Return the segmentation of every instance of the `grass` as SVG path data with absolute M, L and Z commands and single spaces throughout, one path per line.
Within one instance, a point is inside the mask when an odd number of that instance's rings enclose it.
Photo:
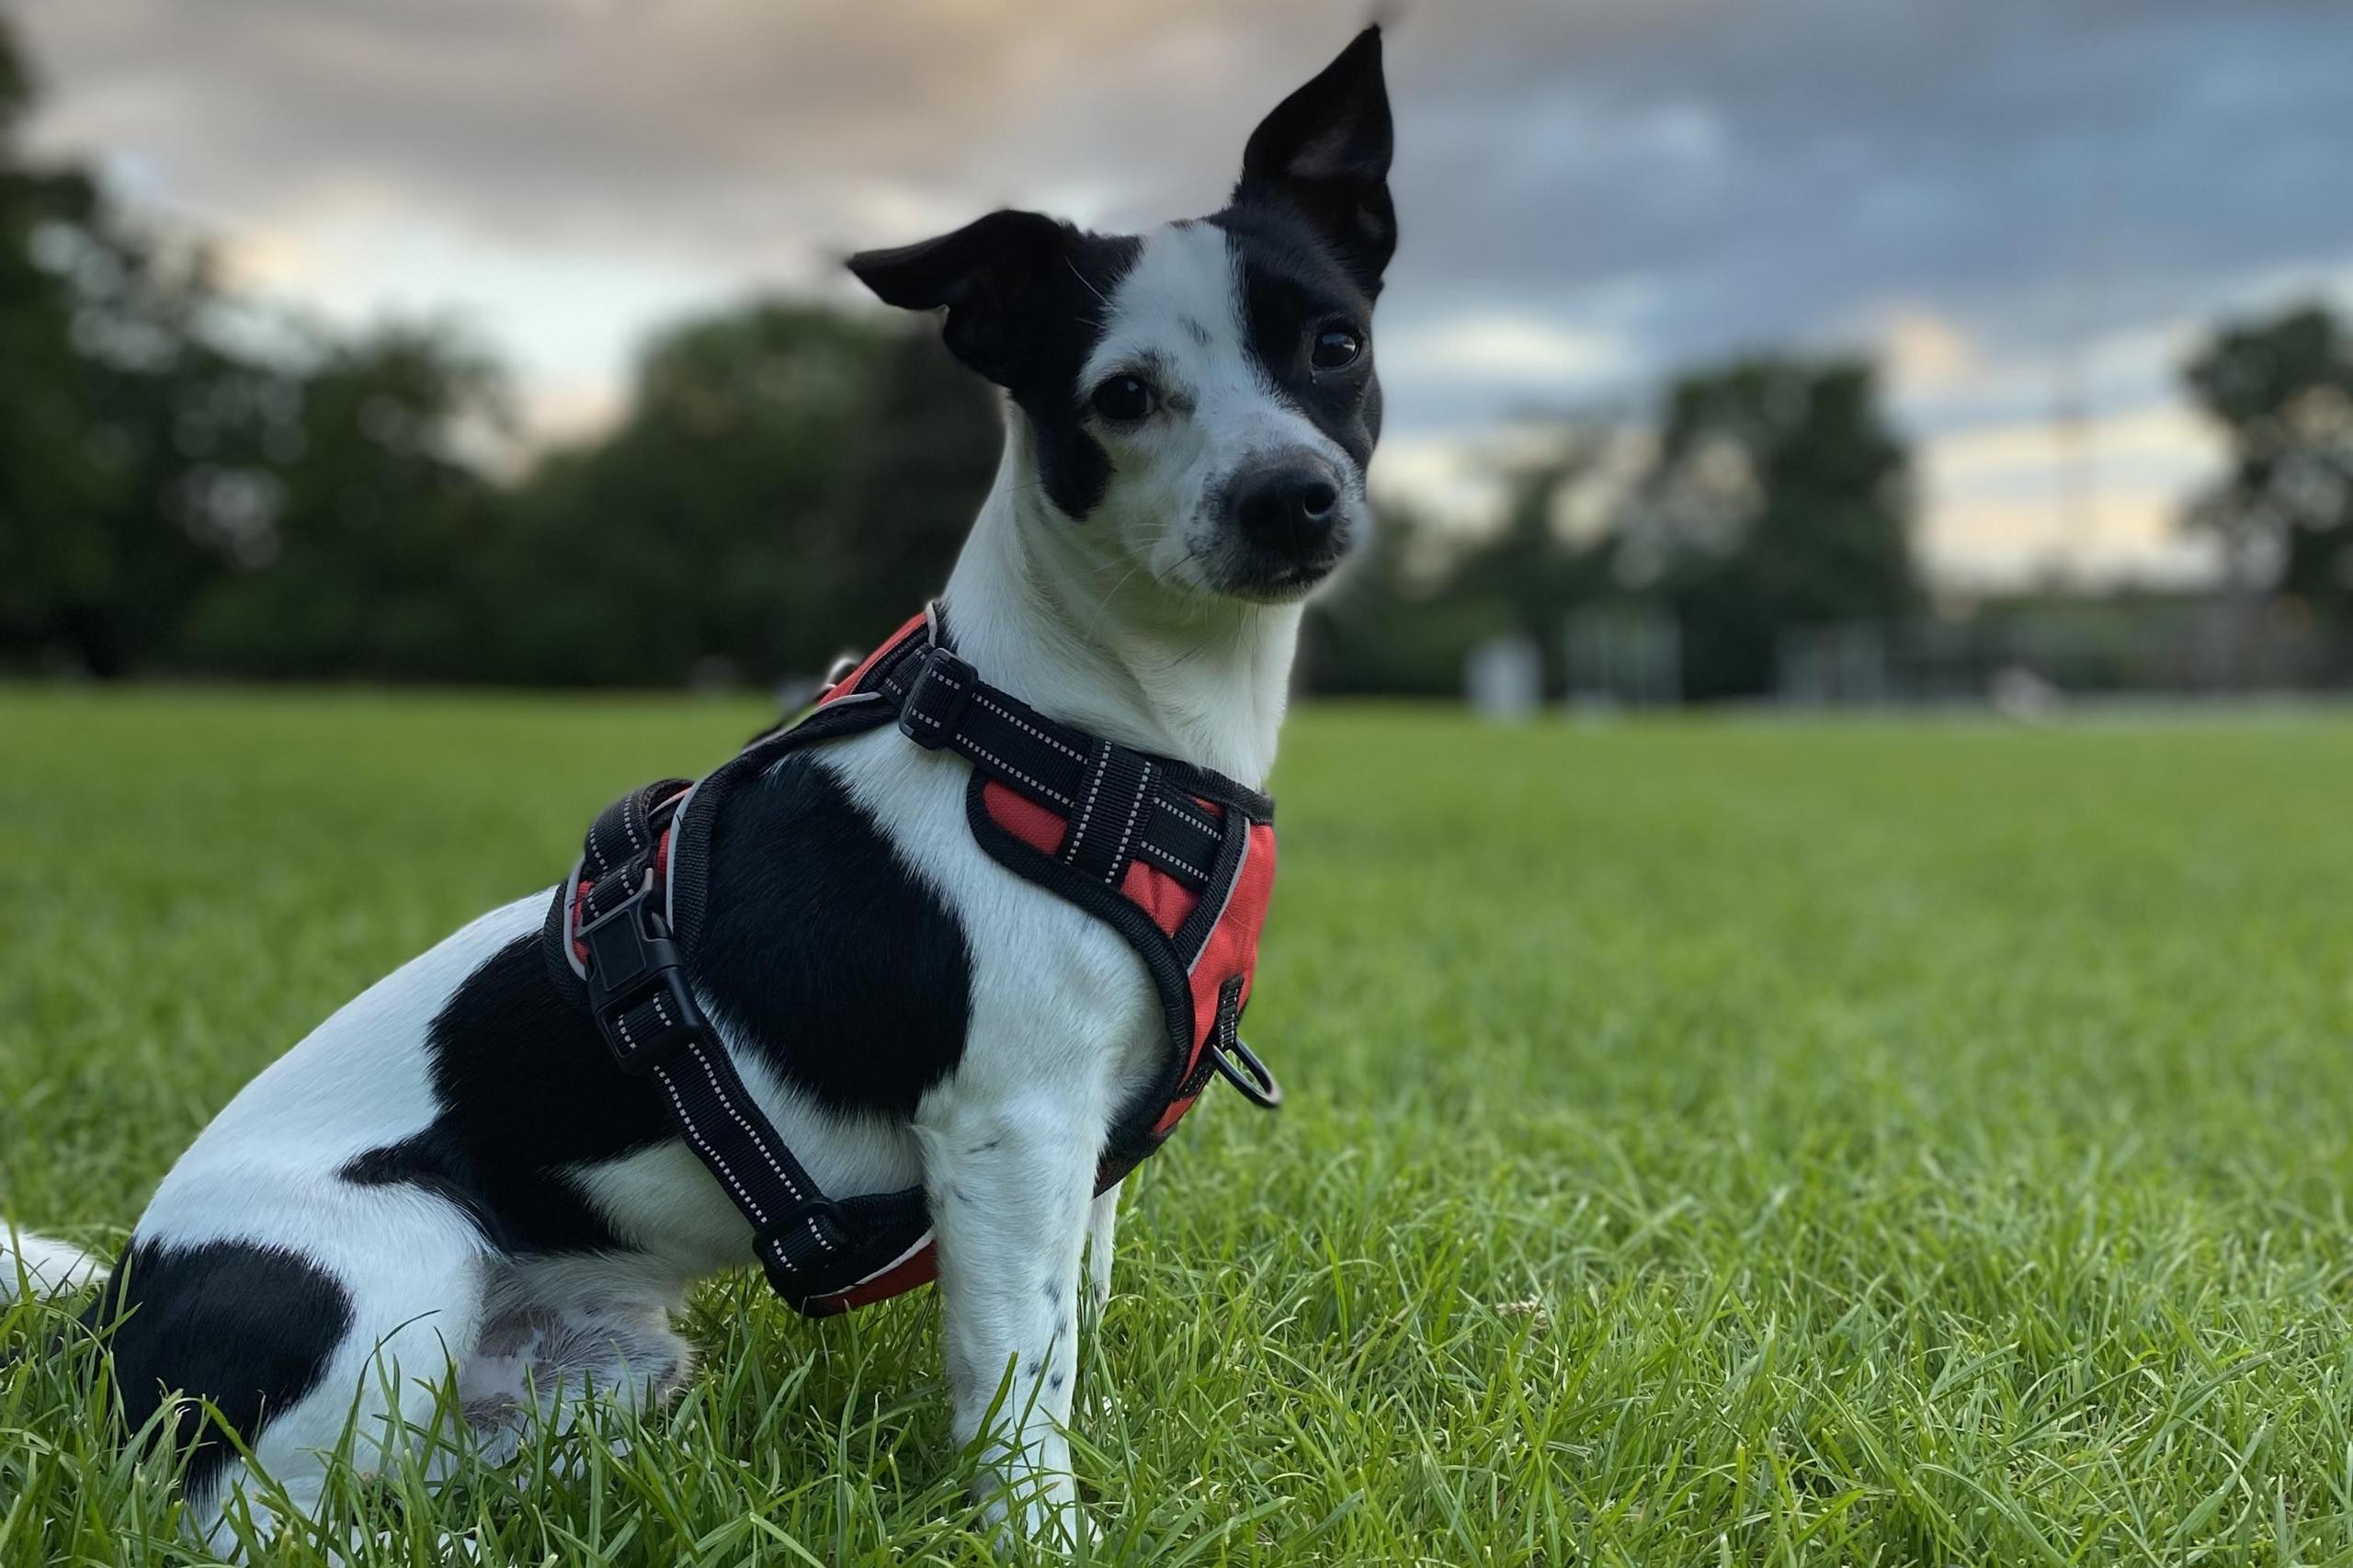
M 1292 1096 L 1279 1119 L 1220 1093 L 1132 1186 L 1113 1302 L 1082 1364 L 1079 1471 L 1111 1563 L 2353 1563 L 2353 724 L 2313 719 L 2012 729 L 1972 722 L 1482 727 L 1434 712 L 1326 709 L 1296 722 L 1281 772 L 1285 860 L 1250 1033 Z M 589 813 L 629 783 L 714 762 L 757 718 L 744 706 L 625 701 L 0 694 L 0 1212 L 113 1248 L 173 1155 L 241 1082 L 363 984 L 481 908 L 553 878 Z M 472 1530 L 483 1562 L 651 1564 L 984 1562 L 945 1426 L 935 1301 L 926 1294 L 824 1326 L 797 1322 L 745 1277 L 707 1290 L 690 1324 L 708 1367 L 681 1405 L 630 1432 L 626 1456 L 588 1446 L 428 1493 L 411 1476 L 350 1491 L 370 1562 L 427 1561 L 442 1531 Z M 0 1564 L 180 1562 L 165 1467 L 119 1457 L 71 1370 L 39 1353 L 62 1314 L 40 1304 L 0 1317 Z

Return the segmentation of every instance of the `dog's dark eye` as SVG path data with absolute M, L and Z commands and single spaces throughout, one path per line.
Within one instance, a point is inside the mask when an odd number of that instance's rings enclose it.
M 1153 389 L 1146 381 L 1133 375 L 1122 375 L 1110 378 L 1099 385 L 1092 394 L 1091 403 L 1096 412 L 1107 420 L 1118 423 L 1132 423 L 1142 420 L 1152 412 L 1154 403 Z
M 1339 369 L 1354 363 L 1361 353 L 1361 340 L 1354 330 L 1344 325 L 1333 324 L 1323 328 L 1315 337 L 1311 353 L 1312 364 L 1318 369 Z

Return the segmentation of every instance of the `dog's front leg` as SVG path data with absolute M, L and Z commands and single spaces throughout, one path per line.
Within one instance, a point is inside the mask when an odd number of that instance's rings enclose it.
M 1123 1185 L 1115 1185 L 1096 1198 L 1091 1209 L 1086 1253 L 1086 1277 L 1088 1298 L 1093 1308 L 1099 1312 L 1109 1300 L 1119 1208 Z
M 1075 1370 L 1076 1297 L 1102 1119 L 1099 1108 L 1064 1085 L 1045 1085 L 1000 1095 L 949 1090 L 925 1107 L 927 1193 L 935 1228 L 945 1313 L 945 1350 L 957 1440 L 970 1443 L 987 1425 L 974 1491 L 991 1521 L 1036 1540 L 1075 1540 L 1084 1528 L 1069 1469 L 1066 1426 Z

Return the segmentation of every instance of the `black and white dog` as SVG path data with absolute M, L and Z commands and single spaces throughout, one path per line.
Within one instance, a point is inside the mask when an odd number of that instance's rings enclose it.
M 640 1405 L 661 1400 L 687 1376 L 690 1352 L 668 1323 L 693 1281 L 750 1260 L 747 1221 L 665 1122 L 648 1083 L 619 1074 L 587 1017 L 557 994 L 538 949 L 546 890 L 484 915 L 363 993 L 243 1089 L 163 1179 L 114 1278 L 130 1312 L 110 1338 L 118 1385 L 135 1423 L 173 1390 L 210 1399 L 298 1507 L 313 1507 L 348 1421 L 363 1468 L 413 1441 L 452 1373 L 466 1416 L 494 1447 L 572 1410 L 585 1389 Z M 1368 534 L 1364 473 L 1381 420 L 1369 322 L 1395 238 L 1387 179 L 1392 138 L 1377 30 L 1369 30 L 1256 127 L 1227 208 L 1134 236 L 1095 235 L 1034 212 L 999 211 L 933 241 L 852 257 L 850 269 L 890 305 L 944 313 L 949 347 L 1008 395 L 1005 458 L 944 594 L 961 655 L 1035 709 L 1103 737 L 1260 785 L 1273 762 L 1304 599 Z M 1024 1382 L 983 1443 L 979 1493 L 1003 1528 L 1053 1537 L 1079 1528 L 1065 1443 L 1081 1290 L 1108 1296 L 1117 1193 L 1092 1195 L 1108 1124 L 1166 1051 L 1159 1005 L 1134 952 L 1100 921 L 989 858 L 966 824 L 966 765 L 882 728 L 796 755 L 735 798 L 749 830 L 796 845 L 789 868 L 755 862 L 714 894 L 707 945 L 750 954 L 703 1004 L 754 1096 L 825 1191 L 861 1195 L 920 1184 L 932 1196 L 956 1436 L 975 1437 L 1006 1375 Z M 63 1244 L 26 1236 L 0 1254 L 0 1295 L 95 1279 L 98 1267 Z M 216 1440 L 190 1466 L 194 1528 L 223 1543 L 245 1465 Z

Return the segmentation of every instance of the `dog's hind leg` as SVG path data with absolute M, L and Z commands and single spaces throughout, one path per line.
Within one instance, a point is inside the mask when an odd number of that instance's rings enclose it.
M 494 1271 L 475 1353 L 460 1373 L 463 1412 L 480 1441 L 482 1458 L 496 1463 L 513 1456 L 534 1432 L 565 1432 L 580 1422 L 593 1403 L 631 1414 L 657 1408 L 677 1391 L 692 1368 L 692 1347 L 670 1328 L 669 1314 L 682 1305 L 680 1286 L 608 1257 L 563 1257 L 503 1264 Z
M 393 1469 L 414 1458 L 446 1468 L 446 1457 L 422 1452 L 421 1440 L 440 1415 L 452 1366 L 471 1356 L 479 1326 L 484 1249 L 477 1232 L 451 1204 L 415 1189 L 357 1188 L 335 1181 L 299 1190 L 283 1185 L 256 1210 L 299 1208 L 300 1225 L 258 1222 L 239 1234 L 205 1237 L 163 1231 L 138 1237 L 100 1298 L 92 1321 L 106 1329 L 125 1413 L 135 1429 L 176 1392 L 209 1403 L 210 1413 L 183 1404 L 170 1431 L 191 1449 L 186 1475 L 188 1529 L 214 1551 L 236 1551 L 236 1520 L 248 1513 L 262 1536 L 290 1524 L 280 1514 L 314 1515 L 338 1454 L 366 1473 Z M 250 1450 L 271 1487 L 259 1486 L 215 1423 L 224 1423 Z

